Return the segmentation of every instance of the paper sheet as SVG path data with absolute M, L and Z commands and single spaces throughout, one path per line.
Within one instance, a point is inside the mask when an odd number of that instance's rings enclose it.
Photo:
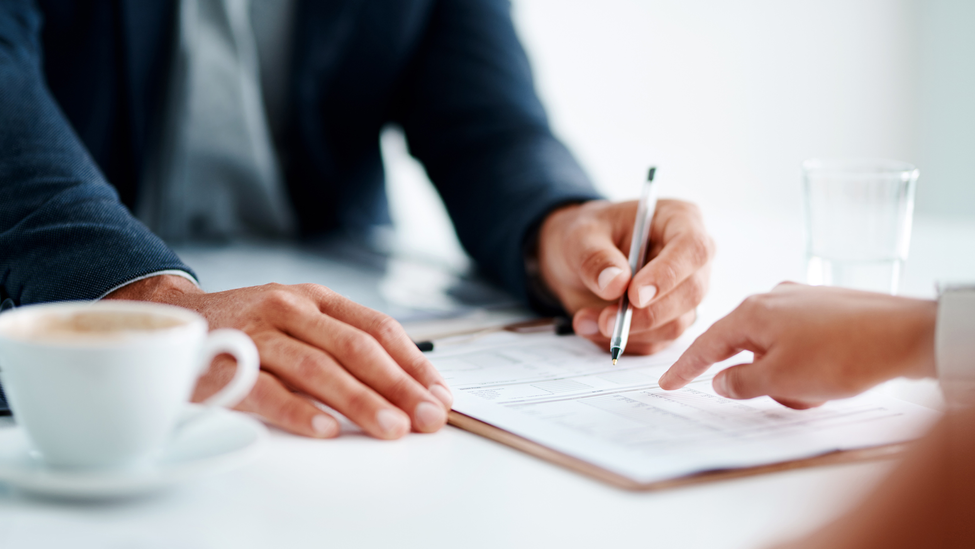
M 441 344 L 429 358 L 455 390 L 454 410 L 640 482 L 652 482 L 707 470 L 762 465 L 818 455 L 837 450 L 862 448 L 906 441 L 917 437 L 940 416 L 937 412 L 895 398 L 876 390 L 855 398 L 831 402 L 819 408 L 802 411 L 791 410 L 766 397 L 744 401 L 729 400 L 714 394 L 709 381 L 718 367 L 681 390 L 670 392 L 659 389 L 657 379 L 679 356 L 691 339 L 687 337 L 669 349 L 649 357 L 624 357 L 613 367 L 608 354 L 582 338 L 549 334 L 517 334 L 501 332 L 473 340 L 461 338 Z M 739 356 L 731 364 L 743 361 Z

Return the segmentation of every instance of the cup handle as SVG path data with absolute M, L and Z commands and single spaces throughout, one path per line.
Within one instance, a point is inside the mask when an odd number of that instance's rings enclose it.
M 260 366 L 259 353 L 251 338 L 241 331 L 233 329 L 219 329 L 210 332 L 204 345 L 201 359 L 200 376 L 208 370 L 213 359 L 220 354 L 225 353 L 232 355 L 236 359 L 237 367 L 234 377 L 226 386 L 203 402 L 207 406 L 217 406 L 231 408 L 244 399 L 249 393 L 258 378 Z

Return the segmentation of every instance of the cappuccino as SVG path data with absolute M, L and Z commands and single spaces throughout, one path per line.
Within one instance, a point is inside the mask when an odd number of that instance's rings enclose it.
M 141 302 L 103 301 L 94 303 L 66 303 L 26 306 L 0 315 L 0 379 L 17 422 L 47 465 L 70 468 L 128 468 L 149 464 L 177 429 L 176 420 L 188 401 L 196 381 L 217 354 L 228 353 L 237 359 L 237 374 L 229 384 L 203 404 L 232 407 L 248 394 L 259 373 L 257 348 L 246 334 L 235 330 L 208 331 L 206 320 L 195 312 L 172 306 Z
M 185 325 L 187 320 L 171 316 L 166 316 L 135 311 L 112 311 L 88 310 L 68 313 L 52 313 L 27 319 L 23 322 L 6 327 L 5 334 L 10 337 L 27 340 L 56 342 L 66 340 L 93 339 L 109 339 L 139 335 L 148 332 L 167 329 Z

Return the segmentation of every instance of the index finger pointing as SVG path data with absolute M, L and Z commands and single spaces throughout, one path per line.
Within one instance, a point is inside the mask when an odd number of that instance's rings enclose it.
M 679 389 L 705 372 L 711 365 L 731 357 L 744 350 L 756 352 L 764 352 L 763 348 L 752 337 L 747 325 L 740 316 L 740 310 L 736 310 L 713 325 L 703 334 L 697 338 L 681 356 L 660 378 L 658 382 L 659 386 L 666 390 Z

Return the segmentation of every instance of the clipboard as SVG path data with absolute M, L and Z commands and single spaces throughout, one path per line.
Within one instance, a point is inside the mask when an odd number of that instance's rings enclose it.
M 578 458 L 562 453 L 538 443 L 451 409 L 448 415 L 448 424 L 510 447 L 569 470 L 621 489 L 638 492 L 651 492 L 701 484 L 806 468 L 892 459 L 901 455 L 910 447 L 911 443 L 898 443 L 852 450 L 839 450 L 811 457 L 758 466 L 707 471 L 648 483 L 641 483 Z
M 459 411 L 451 410 L 448 415 L 448 423 L 453 426 L 510 447 L 563 468 L 620 489 L 636 492 L 650 492 L 807 468 L 849 464 L 893 459 L 902 455 L 912 444 L 912 440 L 876 444 L 853 449 L 831 451 L 796 459 L 790 459 L 766 464 L 706 470 L 652 481 L 640 481 L 573 455 L 556 450 L 540 442 L 525 437 Z M 558 335 L 568 335 L 571 330 L 561 330 L 557 319 L 537 318 L 520 322 L 474 330 L 463 335 L 476 338 L 500 331 L 522 334 L 554 333 Z

